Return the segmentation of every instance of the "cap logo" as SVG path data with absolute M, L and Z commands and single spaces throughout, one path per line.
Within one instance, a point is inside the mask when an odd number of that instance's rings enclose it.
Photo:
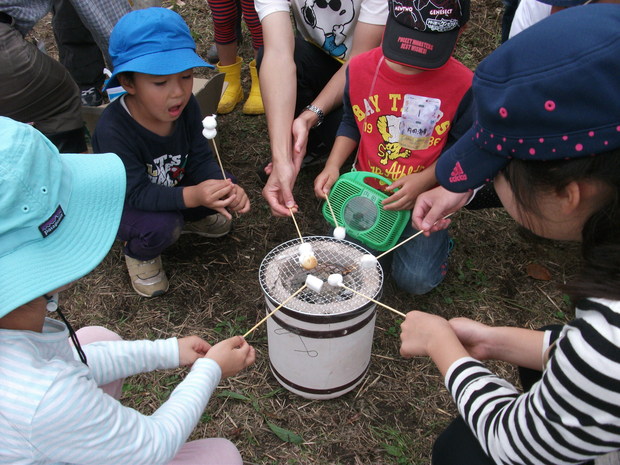
M 38 228 L 44 238 L 47 237 L 56 230 L 62 221 L 65 217 L 64 212 L 60 204 L 55 211 L 45 222 L 41 224 Z
M 457 162 L 452 171 L 449 180 L 450 183 L 460 182 L 461 181 L 465 181 L 468 179 L 460 164 L 460 162 Z
M 459 27 L 458 20 L 456 19 L 437 19 L 429 18 L 426 20 L 426 24 L 429 29 L 436 32 L 447 32 Z M 440 13 L 443 14 L 450 14 L 448 13 Z

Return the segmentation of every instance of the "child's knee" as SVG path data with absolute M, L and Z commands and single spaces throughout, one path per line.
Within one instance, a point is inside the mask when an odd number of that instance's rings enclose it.
M 443 280 L 445 276 L 445 273 L 435 273 L 427 272 L 419 273 L 393 272 L 393 278 L 399 288 L 408 293 L 414 295 L 422 295 L 429 292 L 439 285 Z

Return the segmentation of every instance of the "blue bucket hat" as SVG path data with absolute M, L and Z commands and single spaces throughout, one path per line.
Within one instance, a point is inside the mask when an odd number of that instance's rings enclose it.
M 502 45 L 482 62 L 476 70 L 472 85 L 476 116 L 474 126 L 439 158 L 436 168 L 436 177 L 442 186 L 453 192 L 465 192 L 489 182 L 512 159 L 544 161 L 576 158 L 590 156 L 620 147 L 620 6 L 613 4 L 596 4 L 567 9 L 554 14 L 525 30 Z
M 2 219 L 0 223 L 0 317 L 26 303 L 85 275 L 97 266 L 108 252 L 115 238 L 123 209 L 126 181 L 124 165 L 116 154 L 60 154 L 55 146 L 42 134 L 31 126 L 5 117 L 0 117 L 0 208 Z
M 156 7 L 132 11 L 123 16 L 114 27 L 110 36 L 109 49 L 109 54 L 112 60 L 113 73 L 104 88 L 119 86 L 117 74 L 129 71 L 155 75 L 166 75 L 179 73 L 194 67 L 213 67 L 198 56 L 195 51 L 196 47 L 188 26 L 180 15 L 170 9 Z

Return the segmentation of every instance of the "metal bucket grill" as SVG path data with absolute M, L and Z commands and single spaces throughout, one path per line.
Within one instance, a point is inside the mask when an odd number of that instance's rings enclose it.
M 281 303 L 305 284 L 307 275 L 311 274 L 325 282 L 320 293 L 307 288 L 286 304 L 286 308 L 303 313 L 320 314 L 330 314 L 343 313 L 357 309 L 368 303 L 367 299 L 349 290 L 339 287 L 333 287 L 327 284 L 328 275 L 337 273 L 343 275 L 343 285 L 369 297 L 376 298 L 381 291 L 383 280 L 383 272 L 378 264 L 371 268 L 360 268 L 360 258 L 369 251 L 353 243 L 331 237 L 313 236 L 303 238 L 303 241 L 311 244 L 318 263 L 317 267 L 311 270 L 305 270 L 299 263 L 299 245 L 302 243 L 301 239 L 295 239 L 284 243 L 274 249 L 263 259 L 259 271 L 259 279 L 264 293 L 275 302 Z

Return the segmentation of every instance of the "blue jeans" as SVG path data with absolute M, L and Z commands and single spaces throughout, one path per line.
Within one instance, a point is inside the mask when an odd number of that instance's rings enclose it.
M 450 248 L 449 243 L 449 235 L 447 229 L 433 233 L 428 237 L 421 235 L 409 241 L 392 252 L 393 256 L 391 268 L 392 276 L 399 288 L 411 294 L 420 295 L 429 292 L 442 282 L 447 272 L 447 262 Z M 409 223 L 400 238 L 399 243 L 416 233 L 416 229 Z
M 447 229 L 431 234 L 430 238 L 421 235 L 400 246 L 379 260 L 384 271 L 390 270 L 392 277 L 399 288 L 413 295 L 421 295 L 429 292 L 442 282 L 447 272 L 447 263 L 450 247 L 450 239 Z M 401 235 L 398 244 L 418 231 L 409 223 Z M 382 253 L 371 249 L 357 239 L 347 236 L 347 240 L 361 245 L 371 253 L 376 256 Z

